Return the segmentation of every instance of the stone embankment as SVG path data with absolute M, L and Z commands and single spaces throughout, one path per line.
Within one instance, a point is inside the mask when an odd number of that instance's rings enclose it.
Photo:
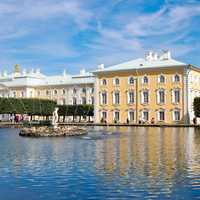
M 32 137 L 48 137 L 71 136 L 77 136 L 86 134 L 87 132 L 85 128 L 74 126 L 66 126 L 58 127 L 54 129 L 53 127 L 44 126 L 42 127 L 33 127 L 21 128 L 19 135 L 21 136 Z

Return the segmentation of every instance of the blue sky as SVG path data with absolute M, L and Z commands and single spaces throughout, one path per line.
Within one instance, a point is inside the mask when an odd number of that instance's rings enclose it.
M 56 74 L 60 73 L 65 69 L 70 73 L 78 73 L 81 68 L 88 70 L 92 70 L 96 69 L 97 65 L 103 63 L 107 66 L 139 57 L 143 57 L 144 53 L 150 50 L 160 51 L 163 49 L 168 49 L 172 51 L 172 56 L 178 60 L 200 66 L 200 0 L 113 0 L 11 0 L 0 0 L 0 70 L 4 69 L 11 70 L 16 63 L 25 68 L 41 68 L 42 72 L 49 74 Z

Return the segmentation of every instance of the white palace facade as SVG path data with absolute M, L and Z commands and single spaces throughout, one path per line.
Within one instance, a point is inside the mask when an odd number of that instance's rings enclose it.
M 49 99 L 56 101 L 60 105 L 64 105 L 87 104 L 94 104 L 94 95 L 93 97 L 94 89 L 94 76 L 90 73 L 86 72 L 85 70 L 81 70 L 80 74 L 74 75 L 67 74 L 65 71 L 61 75 L 49 76 L 41 73 L 39 69 L 32 69 L 29 71 L 25 69 L 21 71 L 19 65 L 16 65 L 14 72 L 10 73 L 3 71 L 0 75 L 0 97 L 28 98 L 32 98 Z

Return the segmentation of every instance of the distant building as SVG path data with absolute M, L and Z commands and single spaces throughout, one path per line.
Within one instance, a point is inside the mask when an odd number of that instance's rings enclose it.
M 28 98 L 33 98 L 50 99 L 55 100 L 58 104 L 62 105 L 83 104 L 94 104 L 94 98 L 93 94 L 94 90 L 94 75 L 83 70 L 80 71 L 80 74 L 76 75 L 72 75 L 68 74 L 64 71 L 62 75 L 48 76 L 41 73 L 39 69 L 23 70 L 21 72 L 19 65 L 16 65 L 13 73 L 7 73 L 7 71 L 1 72 L 0 77 L 0 97 L 5 97 Z
M 171 54 L 169 51 L 165 51 L 160 55 L 153 52 L 150 52 L 143 58 L 136 59 L 131 61 L 104 68 L 104 65 L 100 65 L 97 71 L 93 72 L 96 76 L 95 87 L 95 121 L 98 122 L 105 121 L 108 123 L 137 123 L 142 122 L 169 123 L 169 124 L 176 123 L 188 123 L 194 118 L 193 105 L 193 98 L 200 95 L 200 68 L 180 62 L 171 58 Z

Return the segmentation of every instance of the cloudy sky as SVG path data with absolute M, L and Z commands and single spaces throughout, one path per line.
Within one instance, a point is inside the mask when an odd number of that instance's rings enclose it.
M 143 57 L 143 54 L 149 50 L 161 51 L 163 49 L 168 49 L 172 51 L 173 57 L 185 62 L 200 66 L 200 0 L 96 0 L 0 0 L 0 70 L 4 69 L 11 70 L 16 63 L 26 68 L 39 67 L 44 73 L 51 74 L 60 73 L 65 69 L 70 73 L 78 73 L 81 68 L 89 70 L 94 70 L 98 64 L 104 63 L 107 66 L 139 57 Z

